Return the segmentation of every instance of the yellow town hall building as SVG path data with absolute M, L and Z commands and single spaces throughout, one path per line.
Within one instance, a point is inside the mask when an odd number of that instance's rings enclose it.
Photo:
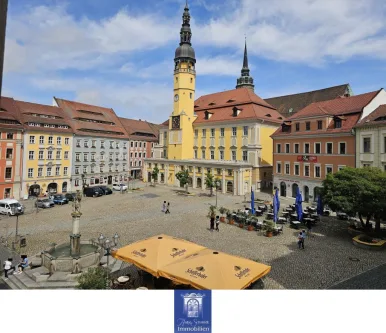
M 270 137 L 282 123 L 283 117 L 270 105 L 254 93 L 253 79 L 250 75 L 248 64 L 247 49 L 245 44 L 243 67 L 235 89 L 203 96 L 195 100 L 195 90 L 196 76 L 195 65 L 196 61 L 195 52 L 191 44 L 191 34 L 189 9 L 186 4 L 183 15 L 183 21 L 180 34 L 180 44 L 175 53 L 174 86 L 173 96 L 174 100 L 173 111 L 165 127 L 160 129 L 159 144 L 155 146 L 153 158 L 146 158 L 143 172 L 145 181 L 151 181 L 151 173 L 154 167 L 158 167 L 160 171 L 157 182 L 172 186 L 181 186 L 175 175 L 182 170 L 189 170 L 192 187 L 205 189 L 205 179 L 208 172 L 220 181 L 222 192 L 237 195 L 245 195 L 252 188 L 257 191 L 266 188 L 270 188 L 272 180 L 272 167 L 273 145 Z

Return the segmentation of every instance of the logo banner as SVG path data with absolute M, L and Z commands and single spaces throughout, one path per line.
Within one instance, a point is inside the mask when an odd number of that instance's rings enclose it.
M 174 290 L 174 333 L 183 332 L 212 332 L 212 317 L 211 294 L 211 290 Z

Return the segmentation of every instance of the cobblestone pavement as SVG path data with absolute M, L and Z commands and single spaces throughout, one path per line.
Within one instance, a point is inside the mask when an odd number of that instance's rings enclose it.
M 285 226 L 283 235 L 268 238 L 257 232 L 250 232 L 228 224 L 220 224 L 220 232 L 212 232 L 208 230 L 209 222 L 206 216 L 210 205 L 215 203 L 215 197 L 208 197 L 206 192 L 191 190 L 195 196 L 182 196 L 177 194 L 177 189 L 158 185 L 155 187 L 146 187 L 141 191 L 125 194 L 115 193 L 111 195 L 98 198 L 86 198 L 82 200 L 81 234 L 84 239 L 97 238 L 100 232 L 110 237 L 117 231 L 121 237 L 120 241 L 122 245 L 162 233 L 192 241 L 207 247 L 259 261 L 271 265 L 272 269 L 265 281 L 265 288 L 270 289 L 321 289 L 328 288 L 343 280 L 350 278 L 386 262 L 385 252 L 370 252 L 354 247 L 347 232 L 347 221 L 338 221 L 334 218 L 323 218 L 322 222 L 314 229 L 315 237 L 307 239 L 305 250 L 298 250 L 296 242 L 296 231 Z M 49 244 L 67 242 L 71 231 L 71 205 L 65 205 L 35 212 L 32 201 L 26 203 L 27 213 L 19 218 L 19 233 L 27 236 L 27 247 L 23 250 L 29 255 L 38 253 Z M 218 193 L 218 205 L 231 209 L 244 208 L 243 197 L 235 197 Z M 4 226 L 8 224 L 10 233 L 15 225 L 15 217 L 3 217 L 0 221 L 0 235 L 4 233 Z M 170 216 L 160 212 L 163 200 L 170 202 Z M 257 193 L 256 198 L 269 198 L 269 195 Z M 288 199 L 281 202 L 282 208 L 294 199 Z M 352 257 L 360 259 L 352 262 Z

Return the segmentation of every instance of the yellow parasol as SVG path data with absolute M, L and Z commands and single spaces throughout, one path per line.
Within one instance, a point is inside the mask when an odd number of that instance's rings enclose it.
M 272 267 L 243 258 L 231 255 L 209 249 L 205 249 L 190 255 L 164 267 L 159 271 L 159 275 L 181 284 L 188 284 L 197 289 L 233 289 L 238 290 L 247 288 L 251 284 L 269 273 Z
M 144 240 L 138 241 L 112 252 L 112 256 L 117 259 L 127 262 L 129 262 L 157 277 L 159 277 L 158 270 L 162 267 L 177 261 L 182 258 L 205 248 L 205 247 L 196 244 L 188 241 L 161 234 Z

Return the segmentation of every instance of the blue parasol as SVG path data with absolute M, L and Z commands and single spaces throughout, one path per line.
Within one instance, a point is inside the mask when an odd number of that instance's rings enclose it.
M 253 216 L 255 213 L 255 207 L 254 203 L 255 205 L 254 191 L 252 189 L 251 187 L 251 212 Z
M 303 215 L 302 204 L 302 195 L 301 195 L 299 187 L 297 189 L 297 193 L 296 197 L 295 206 L 298 218 L 298 221 L 301 222 L 302 220 Z
M 317 201 L 317 214 L 321 216 L 322 214 L 323 216 L 323 211 L 324 209 L 322 199 L 320 195 L 319 194 Z
M 275 225 L 277 223 L 279 210 L 280 208 L 280 203 L 278 195 L 278 189 L 276 189 L 275 194 L 273 198 L 273 213 Z

